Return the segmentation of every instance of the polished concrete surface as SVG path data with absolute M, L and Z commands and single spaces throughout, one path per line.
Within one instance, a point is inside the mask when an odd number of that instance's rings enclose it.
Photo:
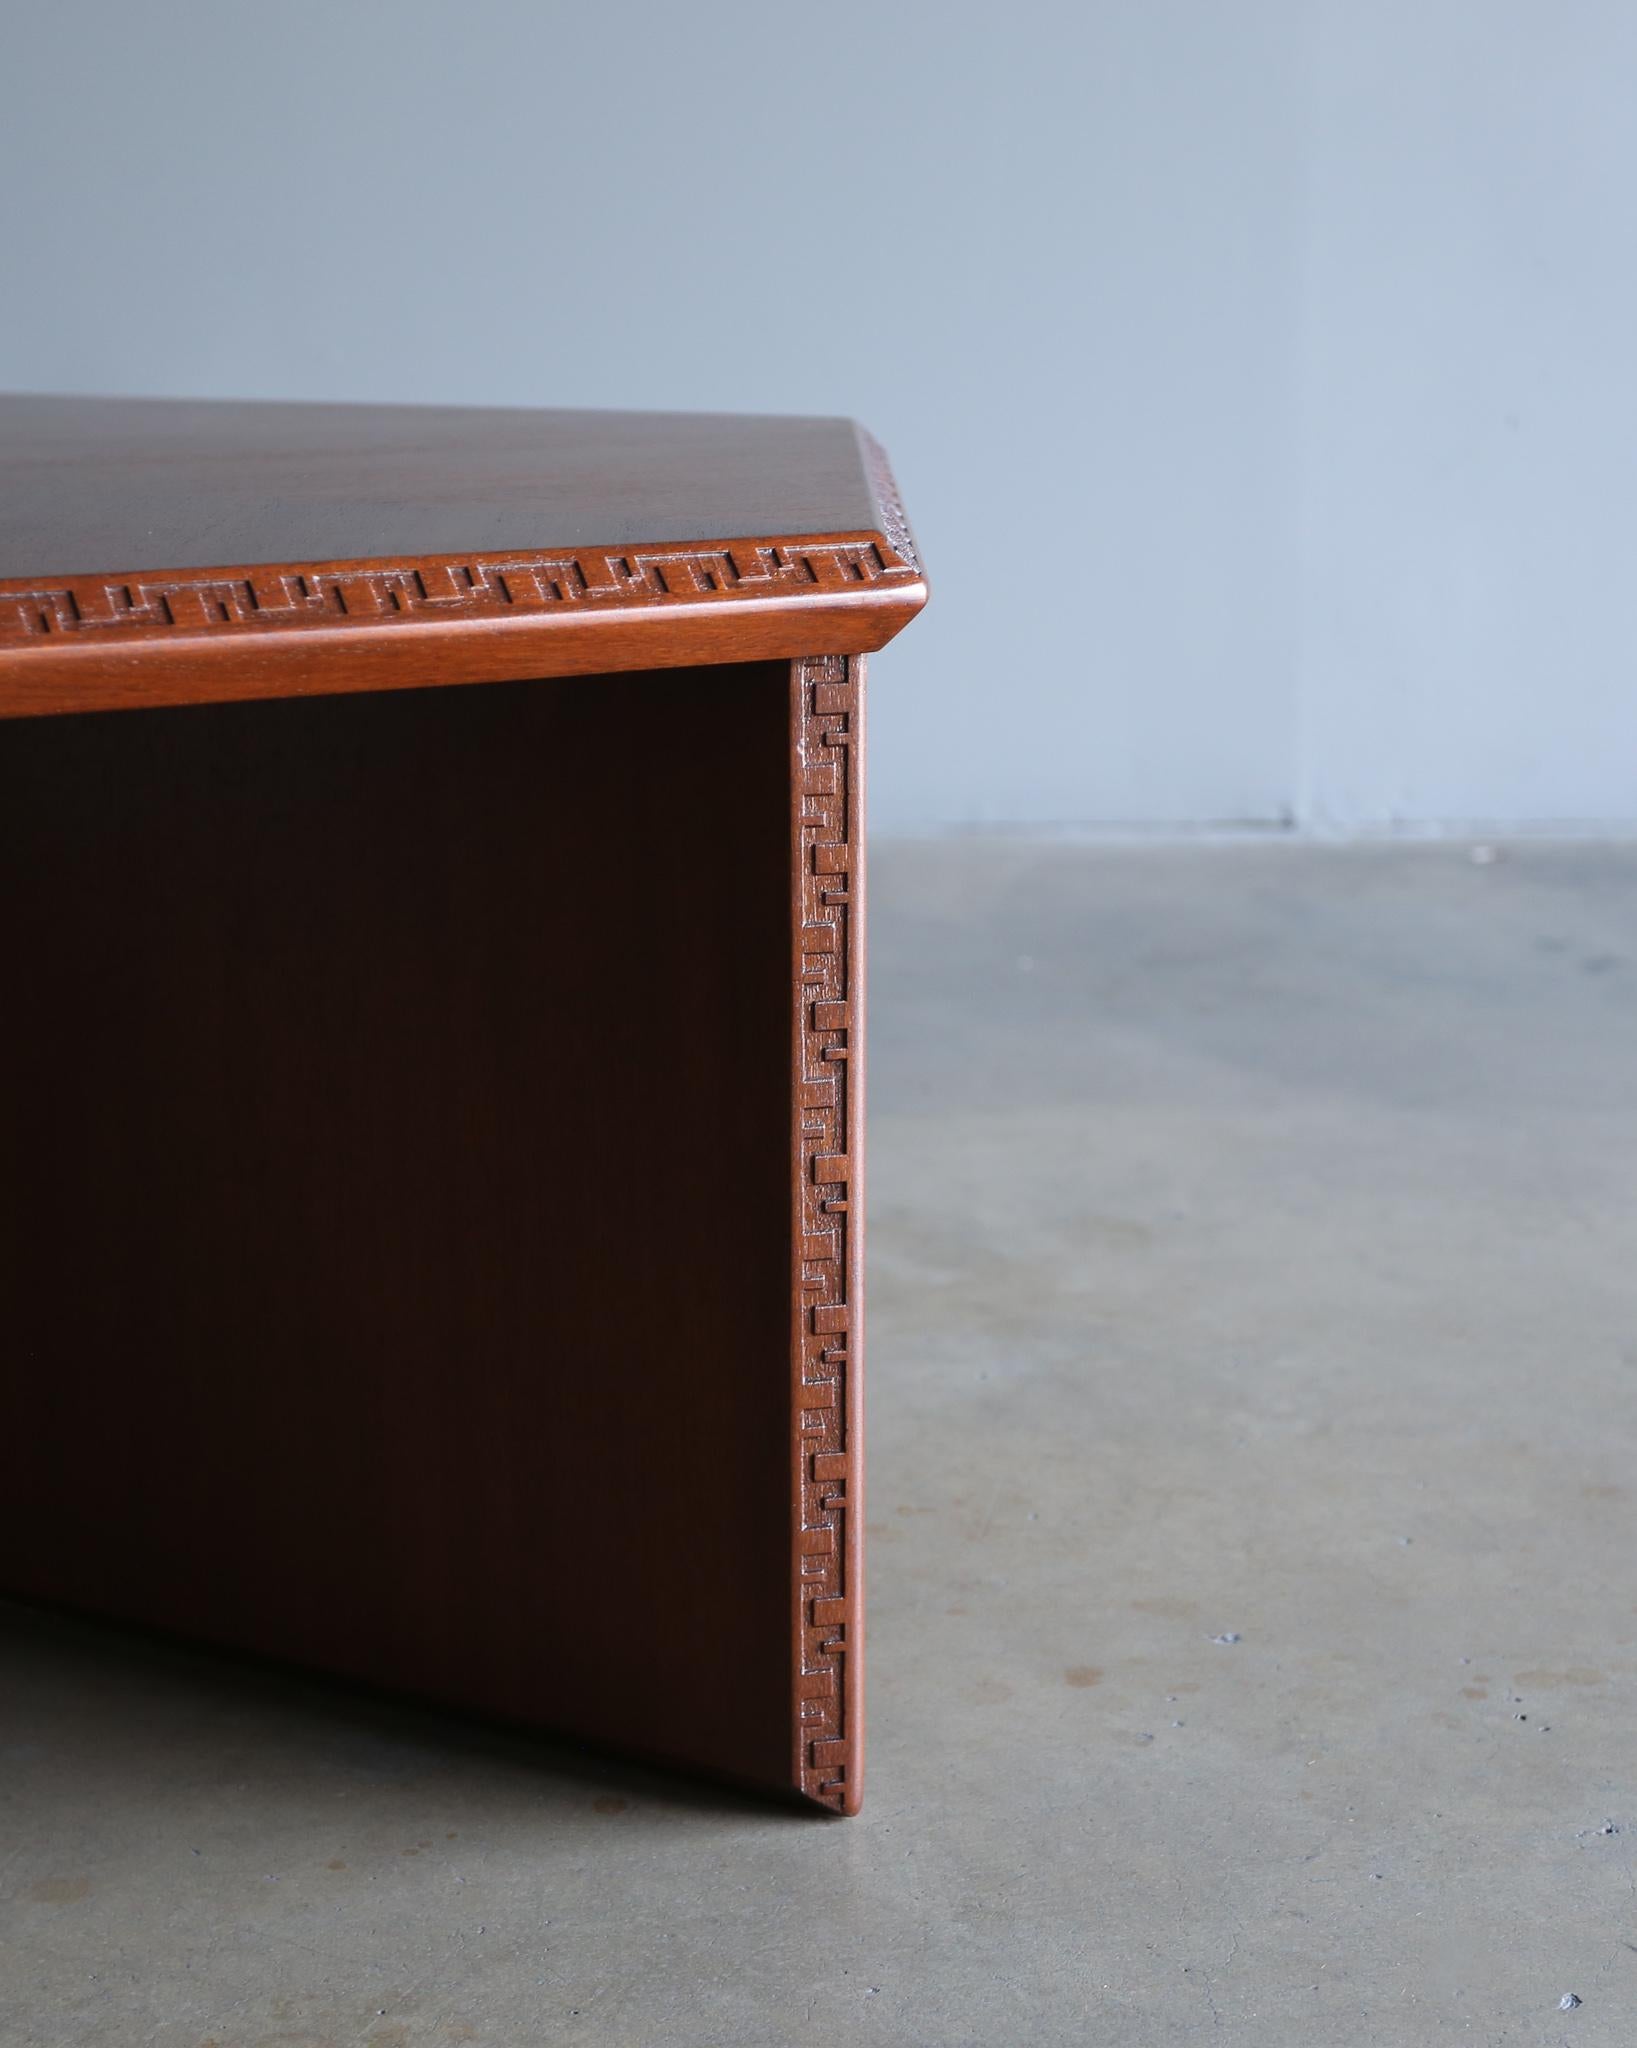
M 828 1822 L 300 1680 L 9 1611 L 0 1624 L 0 2043 L 131 2048 L 451 2044 L 1110 2044 L 1622 2044 L 1637 2035 L 1637 848 L 1053 847 L 978 841 L 878 849 L 874 895 L 871 1764 L 864 1815 Z

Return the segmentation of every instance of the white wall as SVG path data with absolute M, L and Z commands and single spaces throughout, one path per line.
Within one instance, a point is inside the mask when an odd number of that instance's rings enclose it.
M 530 0 L 333 0 L 250 6 L 55 2 L 15 12 L 0 43 L 0 382 L 15 388 L 857 412 L 888 441 L 935 576 L 933 608 L 876 667 L 874 811 L 885 827 L 994 822 L 1637 820 L 1637 691 L 1630 684 L 1633 483 L 1637 5 L 1619 0 L 1105 0 L 685 13 L 644 0 L 603 11 Z
M 1637 4 L 1613 0 L 1325 0 L 1316 6 L 1304 275 L 1301 815 L 1322 822 L 1471 819 L 1535 822 L 1637 819 Z

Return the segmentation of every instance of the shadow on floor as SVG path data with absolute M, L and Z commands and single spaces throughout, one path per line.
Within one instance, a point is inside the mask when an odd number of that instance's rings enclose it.
M 104 1764 L 126 1743 L 140 1773 L 156 1717 L 180 1738 L 191 1727 L 220 1745 L 226 1724 L 239 1724 L 248 1738 L 247 1757 L 262 1756 L 285 1782 L 307 1762 L 317 1775 L 342 1770 L 376 1781 L 449 1770 L 524 1777 L 531 1792 L 578 1805 L 591 1793 L 599 1810 L 617 1800 L 640 1798 L 647 1807 L 727 1818 L 831 1819 L 818 1808 L 567 1741 L 339 1678 L 131 1624 L 0 1598 L 0 1761 L 26 1762 L 39 1746 L 27 1736 L 37 1698 L 55 1728 L 71 1730 L 76 1749 L 94 1743 Z M 35 1806 L 32 1790 L 12 1772 L 9 1790 Z

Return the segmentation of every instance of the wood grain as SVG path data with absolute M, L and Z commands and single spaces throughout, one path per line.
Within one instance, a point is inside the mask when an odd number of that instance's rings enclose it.
M 791 1788 L 789 686 L 788 665 L 21 722 L 0 747 L 0 955 L 8 967 L 0 1051 L 9 1080 L 0 1127 L 0 1568 L 10 1589 L 256 1649 L 777 1788 Z
M 221 564 L 385 558 L 412 560 L 597 543 L 620 547 L 759 534 L 852 532 L 880 526 L 877 456 L 853 421 L 837 418 L 438 406 L 261 403 L 0 395 L 0 578 L 98 571 L 122 564 L 134 571 L 199 570 Z

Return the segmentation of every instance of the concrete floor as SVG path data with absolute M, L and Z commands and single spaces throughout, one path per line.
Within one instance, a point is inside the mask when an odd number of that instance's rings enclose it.
M 878 850 L 874 904 L 871 1773 L 864 1816 L 828 1823 L 329 1689 L 10 1612 L 0 1633 L 0 2042 L 104 2048 L 348 2044 L 1004 2044 L 1622 2044 L 1637 2037 L 1637 850 L 1308 850 L 1283 845 L 1105 850 L 976 842 Z

